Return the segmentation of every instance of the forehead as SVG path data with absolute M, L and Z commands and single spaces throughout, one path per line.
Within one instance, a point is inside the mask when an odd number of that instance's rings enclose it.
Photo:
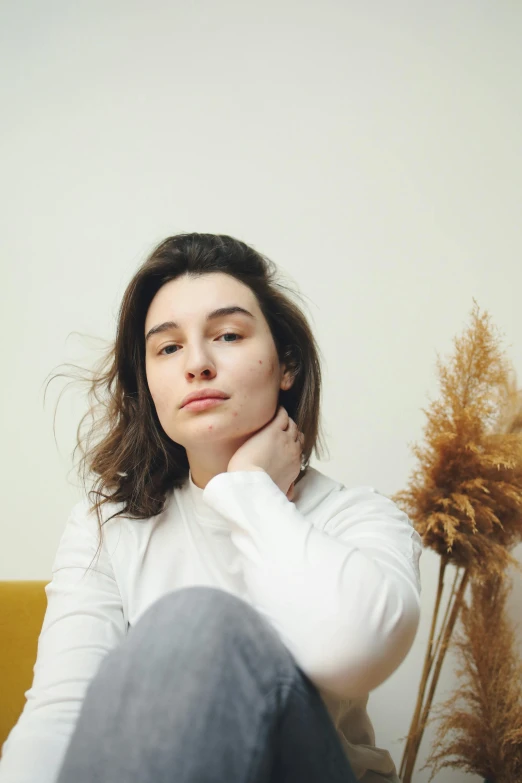
M 146 329 L 159 318 L 168 317 L 180 322 L 193 318 L 204 318 L 207 312 L 220 306 L 241 305 L 256 315 L 260 313 L 256 297 L 249 287 L 230 275 L 219 272 L 193 277 L 183 275 L 167 283 L 158 291 L 150 304 L 145 323 Z

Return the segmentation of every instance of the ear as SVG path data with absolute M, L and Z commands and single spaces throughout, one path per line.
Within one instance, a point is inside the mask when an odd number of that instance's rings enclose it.
M 293 384 L 295 379 L 294 374 L 291 370 L 286 368 L 286 365 L 282 365 L 282 372 L 280 384 L 280 389 L 285 391 L 291 388 Z

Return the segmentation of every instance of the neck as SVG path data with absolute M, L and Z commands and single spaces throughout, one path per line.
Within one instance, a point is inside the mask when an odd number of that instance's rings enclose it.
M 227 472 L 228 465 L 230 460 L 241 444 L 241 443 L 224 445 L 218 448 L 207 448 L 203 451 L 194 450 L 188 451 L 187 449 L 187 454 L 192 480 L 197 487 L 204 489 L 207 483 L 215 476 L 221 473 Z

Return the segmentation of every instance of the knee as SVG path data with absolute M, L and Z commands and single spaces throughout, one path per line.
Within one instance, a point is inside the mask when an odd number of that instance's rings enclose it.
M 219 588 L 197 585 L 169 592 L 152 604 L 144 613 L 133 630 L 135 634 L 139 633 L 142 639 L 157 640 L 160 635 L 163 652 L 168 655 L 174 648 L 177 654 L 183 649 L 187 655 L 208 656 L 215 660 L 220 655 L 225 661 L 231 653 L 241 650 L 250 658 L 257 657 L 264 660 L 277 658 L 280 663 L 292 664 L 290 654 L 272 625 L 244 600 Z
M 150 631 L 152 627 L 156 628 L 167 626 L 173 629 L 184 629 L 192 632 L 192 638 L 208 635 L 214 642 L 221 636 L 225 639 L 250 633 L 275 633 L 273 630 L 252 606 L 242 599 L 219 588 L 202 585 L 195 585 L 169 592 L 158 599 L 147 609 L 138 622 L 136 629 L 140 625 Z
M 175 621 L 180 622 L 190 622 L 192 618 L 200 622 L 204 619 L 207 627 L 211 622 L 219 630 L 226 621 L 229 629 L 236 623 L 243 625 L 245 618 L 249 617 L 251 621 L 256 622 L 260 618 L 257 612 L 246 602 L 234 595 L 218 588 L 204 585 L 194 585 L 168 592 L 151 604 L 138 621 L 143 625 Z

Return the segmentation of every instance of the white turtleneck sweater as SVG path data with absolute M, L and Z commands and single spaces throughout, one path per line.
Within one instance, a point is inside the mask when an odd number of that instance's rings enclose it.
M 201 490 L 189 477 L 181 489 L 172 490 L 160 515 L 139 521 L 118 516 L 103 525 L 102 553 L 87 572 L 99 544 L 97 517 L 84 498 L 71 509 L 52 567 L 52 580 L 46 585 L 47 607 L 39 639 L 33 684 L 26 694 L 25 707 L 3 746 L 0 762 L 0 783 L 55 783 L 88 686 L 106 653 L 118 645 L 148 607 L 167 592 L 193 585 L 210 585 L 232 593 L 248 602 L 273 625 L 301 668 L 318 687 L 357 778 L 365 783 L 399 782 L 390 753 L 375 746 L 375 736 L 366 709 L 369 692 L 385 681 L 399 666 L 411 648 L 419 622 L 421 540 L 407 515 L 390 499 L 369 486 L 347 487 L 310 466 L 290 502 L 265 471 L 242 471 L 218 474 Z M 102 506 L 103 520 L 124 507 L 122 503 Z

